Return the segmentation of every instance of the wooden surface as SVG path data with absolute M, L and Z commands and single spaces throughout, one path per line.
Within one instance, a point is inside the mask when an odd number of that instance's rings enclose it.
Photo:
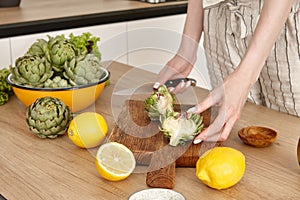
M 205 147 L 202 147 L 202 143 L 195 145 L 191 145 L 191 142 L 176 147 L 168 146 L 169 141 L 159 129 L 159 122 L 150 120 L 145 111 L 144 99 L 150 96 L 151 92 L 149 94 L 139 95 L 139 98 L 132 96 L 133 99 L 127 100 L 124 104 L 117 120 L 116 124 L 107 140 L 121 143 L 127 146 L 135 155 L 137 163 L 147 166 L 146 173 L 147 171 L 146 182 L 149 187 L 172 188 L 175 186 L 175 167 L 195 167 L 198 159 L 202 152 L 199 151 Z M 207 127 L 210 123 L 211 114 L 210 109 L 202 113 L 204 127 Z M 193 105 L 182 105 L 176 104 L 174 108 L 176 112 L 185 111 Z M 213 143 L 209 147 L 219 146 L 219 143 Z
M 86 150 L 77 147 L 65 136 L 52 140 L 44 140 L 36 137 L 27 130 L 25 119 L 25 107 L 13 96 L 8 103 L 0 107 L 1 114 L 0 119 L 0 193 L 9 200 L 30 199 L 86 199 L 90 200 L 109 199 L 126 199 L 135 192 L 148 188 L 145 182 L 146 173 L 140 168 L 124 181 L 116 182 L 110 182 L 103 179 L 98 175 L 94 164 L 97 148 Z M 219 191 L 210 188 L 201 183 L 195 176 L 195 168 L 184 167 L 176 169 L 176 182 L 174 190 L 183 194 L 187 200 L 212 199 L 226 199 L 230 200 L 251 199 L 300 199 L 300 169 L 297 159 L 297 145 L 299 137 L 300 119 L 292 116 L 273 111 L 263 107 L 247 103 L 239 121 L 234 127 L 229 139 L 223 144 L 239 150 L 244 153 L 246 160 L 246 168 L 245 175 L 239 183 L 231 188 Z M 155 75 L 138 70 L 119 63 L 108 63 L 111 74 L 111 85 L 105 88 L 95 105 L 87 109 L 101 113 L 106 118 L 110 132 L 116 121 L 116 115 L 124 103 L 117 104 L 117 100 L 124 101 L 126 97 L 117 97 L 114 93 L 117 89 L 125 88 L 145 82 L 155 82 Z M 274 128 L 278 133 L 278 137 L 274 144 L 266 148 L 257 148 L 245 145 L 238 137 L 237 133 L 239 129 L 251 125 L 259 125 Z M 189 100 L 190 96 L 186 97 L 190 104 L 200 100 L 208 93 L 204 90 L 197 88 L 194 90 L 198 99 Z
M 61 29 L 74 28 L 88 26 L 132 20 L 135 20 L 145 18 L 163 16 L 186 13 L 187 1 L 180 0 L 157 4 L 153 4 L 142 2 L 138 0 L 70 0 L 66 1 L 58 0 L 22 0 L 19 7 L 0 8 L 0 37 L 6 37 L 41 32 L 52 31 Z

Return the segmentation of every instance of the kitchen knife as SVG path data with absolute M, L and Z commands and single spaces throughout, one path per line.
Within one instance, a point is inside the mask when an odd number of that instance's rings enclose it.
M 189 81 L 191 82 L 191 86 L 196 86 L 197 81 L 195 79 L 191 78 L 180 78 L 176 79 L 169 80 L 164 84 L 168 87 L 176 87 L 179 83 L 183 82 L 187 82 Z
M 120 90 L 117 91 L 112 94 L 117 95 L 131 95 L 141 93 L 150 93 L 156 90 L 151 86 L 146 86 L 148 87 L 142 86 L 141 87 L 131 88 Z M 182 82 L 186 82 L 189 81 L 191 82 L 191 86 L 196 86 L 197 81 L 195 79 L 191 78 L 177 78 L 179 79 L 174 79 L 166 81 L 165 85 L 168 87 L 175 87 Z
M 300 164 L 300 137 L 298 141 L 297 154 L 298 160 L 299 166 Z

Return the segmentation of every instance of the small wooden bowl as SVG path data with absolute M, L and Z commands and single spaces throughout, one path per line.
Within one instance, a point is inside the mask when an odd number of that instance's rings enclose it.
M 270 145 L 276 140 L 277 136 L 277 132 L 274 130 L 269 128 L 257 126 L 248 126 L 250 127 L 246 127 L 238 131 L 238 135 L 241 140 L 246 144 L 256 147 L 266 147 Z

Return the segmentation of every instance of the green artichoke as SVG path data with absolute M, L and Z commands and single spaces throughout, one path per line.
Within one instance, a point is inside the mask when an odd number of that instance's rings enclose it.
M 51 37 L 49 36 L 48 35 L 49 39 L 48 43 L 49 51 L 48 59 L 51 63 L 54 71 L 58 72 L 62 72 L 64 69 L 64 65 L 66 61 L 69 61 L 76 57 L 79 53 L 76 49 L 76 48 L 68 39 L 63 36 L 65 35 L 59 35 L 55 37 Z
M 60 99 L 51 97 L 43 97 L 38 99 L 33 103 L 30 106 L 27 110 L 26 117 L 26 122 L 31 132 L 41 138 L 56 138 L 57 136 L 65 134 L 68 128 L 69 124 L 72 119 L 71 111 L 70 111 L 69 107 L 64 104 Z
M 71 87 L 71 86 L 66 79 L 63 79 L 63 78 L 59 76 L 56 76 L 52 79 L 48 79 L 44 84 L 44 88 L 62 88 Z
M 145 109 L 147 113 L 147 114 L 151 120 L 155 121 L 159 120 L 161 115 L 166 115 L 167 112 L 173 112 L 175 100 L 174 96 L 168 89 L 165 85 L 162 85 L 162 86 L 158 88 L 158 90 L 152 93 L 150 97 L 148 97 L 145 101 Z
M 71 60 L 70 62 L 66 62 L 65 64 L 65 68 L 64 75 L 69 81 L 71 85 L 84 85 L 97 82 L 103 77 L 104 73 L 102 69 L 102 66 L 99 59 L 94 55 L 92 54 L 88 54 L 85 56 L 80 56 Z
M 27 54 L 32 55 L 36 55 L 42 57 L 47 56 L 48 54 L 49 49 L 48 48 L 48 42 L 46 40 L 42 39 L 38 39 L 36 42 L 31 45 L 27 52 Z
M 9 97 L 10 96 L 14 93 L 13 92 L 12 87 L 7 83 L 6 79 L 10 72 L 10 70 L 6 68 L 4 68 L 0 70 L 0 91 L 3 92 L 7 93 Z
M 53 75 L 53 73 L 52 68 L 50 64 L 44 57 L 40 57 L 36 55 L 26 55 L 22 57 L 20 57 L 16 60 L 15 67 L 10 66 L 10 70 L 13 76 L 12 75 L 12 80 L 17 84 L 36 87 L 43 87 L 44 82 Z
M 9 99 L 9 95 L 5 92 L 0 91 L 0 105 L 2 105 L 6 103 Z
M 202 130 L 204 126 L 203 121 L 203 116 L 202 118 L 199 114 L 189 113 L 185 113 L 181 114 L 177 112 L 170 112 L 160 118 L 161 126 L 160 130 L 164 132 L 165 136 L 169 138 L 169 145 L 173 146 L 182 145 L 189 141 L 193 140 L 196 135 Z

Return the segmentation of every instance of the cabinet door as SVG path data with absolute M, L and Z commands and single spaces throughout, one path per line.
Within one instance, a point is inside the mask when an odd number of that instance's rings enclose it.
M 184 24 L 185 15 L 174 15 L 176 16 L 171 16 L 140 20 L 128 22 L 128 64 L 154 72 L 159 72 L 160 70 L 167 61 L 174 56 L 177 51 L 181 36 Z
M 127 46 L 126 23 L 114 23 L 116 24 L 101 25 L 97 26 L 93 26 L 80 28 L 63 30 L 50 32 L 34 34 L 24 36 L 20 36 L 11 38 L 11 44 L 12 54 L 11 56 L 13 61 L 19 57 L 25 54 L 28 49 L 32 43 L 34 43 L 37 39 L 42 38 L 47 39 L 47 35 L 54 36 L 62 34 L 68 37 L 70 33 L 77 35 L 81 34 L 85 32 L 89 32 L 95 36 L 100 37 L 100 42 L 98 43 L 100 51 L 102 55 L 102 61 L 109 60 L 114 60 L 126 63 L 127 61 Z
M 176 54 L 181 40 L 186 14 L 163 17 L 128 22 L 128 64 L 137 67 L 156 73 L 158 73 L 167 62 L 170 59 Z M 189 76 L 197 79 L 197 85 L 204 88 L 210 88 L 210 83 L 208 75 L 204 53 L 201 40 L 198 53 L 198 59 L 193 70 Z
M 0 51 L 0 69 L 4 68 L 8 68 L 11 63 L 10 51 L 9 40 L 8 38 L 3 38 L 5 39 L 0 39 L 0 48 L 1 46 Z

